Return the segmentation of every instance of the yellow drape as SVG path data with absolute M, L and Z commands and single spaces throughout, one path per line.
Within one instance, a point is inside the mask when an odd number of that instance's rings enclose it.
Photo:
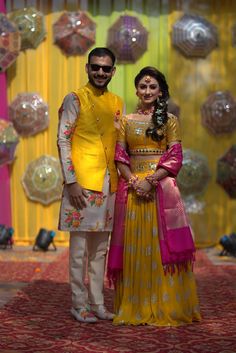
M 212 176 L 206 191 L 198 199 L 206 203 L 202 213 L 190 216 L 197 244 L 205 246 L 216 243 L 221 235 L 236 230 L 236 222 L 235 218 L 236 204 L 216 182 L 216 162 L 235 141 L 235 134 L 216 137 L 210 134 L 201 124 L 200 106 L 210 92 L 229 89 L 235 95 L 234 83 L 236 60 L 236 49 L 232 47 L 231 27 L 236 21 L 236 3 L 231 0 L 186 1 L 156 0 L 141 0 L 125 1 L 99 0 L 95 1 L 57 0 L 46 1 L 40 0 L 7 0 L 7 11 L 26 6 L 33 6 L 44 13 L 47 33 L 46 39 L 34 50 L 22 51 L 15 64 L 8 69 L 8 99 L 10 103 L 19 92 L 38 92 L 49 105 L 50 126 L 47 130 L 32 137 L 22 138 L 17 149 L 17 159 L 11 167 L 12 217 L 16 243 L 32 243 L 40 227 L 57 230 L 59 202 L 46 206 L 30 201 L 26 196 L 21 184 L 21 179 L 28 163 L 44 154 L 48 154 L 57 157 L 56 139 L 57 125 L 57 111 L 65 94 L 85 84 L 87 79 L 84 69 L 87 55 L 81 56 L 67 57 L 53 43 L 52 26 L 64 10 L 75 11 L 80 9 L 88 11 L 89 16 L 97 23 L 96 46 L 106 46 L 107 30 L 121 14 L 137 16 L 149 32 L 148 50 L 135 64 L 117 65 L 117 72 L 109 87 L 111 91 L 119 94 L 126 102 L 127 112 L 132 111 L 137 103 L 133 81 L 136 74 L 143 66 L 150 65 L 158 67 L 167 77 L 173 99 L 181 108 L 181 120 L 183 139 L 183 147 L 192 149 L 207 156 Z M 171 37 L 172 25 L 185 13 L 195 13 L 204 17 L 217 26 L 219 33 L 219 47 L 213 51 L 204 59 L 187 59 L 171 46 Z M 67 243 L 67 234 L 58 231 L 56 238 L 57 242 L 63 244 Z

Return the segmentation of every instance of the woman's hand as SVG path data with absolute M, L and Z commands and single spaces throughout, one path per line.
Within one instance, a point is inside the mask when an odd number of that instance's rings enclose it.
M 145 199 L 149 201 L 149 200 L 152 201 L 154 199 L 152 191 L 152 186 L 148 181 L 144 179 L 145 180 L 140 180 L 137 184 L 136 192 L 137 196 L 138 196 Z
M 68 184 L 66 186 L 69 196 L 69 200 L 72 206 L 76 209 L 81 209 L 86 208 L 86 204 L 85 200 L 88 196 L 85 190 L 85 189 L 82 188 L 79 183 L 75 182 L 76 183 Z

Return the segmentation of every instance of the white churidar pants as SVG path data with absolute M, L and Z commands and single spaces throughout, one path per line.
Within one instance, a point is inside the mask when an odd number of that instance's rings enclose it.
M 72 306 L 77 309 L 77 308 L 84 307 L 88 304 L 104 304 L 104 276 L 108 244 L 109 232 L 70 232 L 69 260 L 70 280 L 72 295 Z M 86 266 L 88 271 L 88 290 L 85 284 L 86 270 Z

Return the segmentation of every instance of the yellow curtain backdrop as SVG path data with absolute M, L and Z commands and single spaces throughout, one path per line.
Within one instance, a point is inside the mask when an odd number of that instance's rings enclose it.
M 107 30 L 123 14 L 137 16 L 149 32 L 148 51 L 134 64 L 118 65 L 116 75 L 108 88 L 119 95 L 126 101 L 127 112 L 131 112 L 137 103 L 133 81 L 136 74 L 143 66 L 150 65 L 158 67 L 167 77 L 173 99 L 181 108 L 181 121 L 183 136 L 183 147 L 192 149 L 207 156 L 212 176 L 205 193 L 198 198 L 205 203 L 202 213 L 190 215 L 197 245 L 206 246 L 216 243 L 221 235 L 236 230 L 235 212 L 236 204 L 216 182 L 216 161 L 235 141 L 235 133 L 226 136 L 214 137 L 201 125 L 200 106 L 210 92 L 229 89 L 235 95 L 234 81 L 236 61 L 236 49 L 232 47 L 231 29 L 236 20 L 236 2 L 228 0 L 222 2 L 218 0 L 206 1 L 140 0 L 126 1 L 98 0 L 94 1 L 58 0 L 45 1 L 41 0 L 7 0 L 7 12 L 26 6 L 33 6 L 44 13 L 47 33 L 46 39 L 34 50 L 22 51 L 15 64 L 8 69 L 8 99 L 10 103 L 20 92 L 38 92 L 49 105 L 50 126 L 47 130 L 32 137 L 21 138 L 17 151 L 17 158 L 11 168 L 12 217 L 15 231 L 15 240 L 18 244 L 32 243 L 41 227 L 56 230 L 58 221 L 59 201 L 46 206 L 30 201 L 26 196 L 21 184 L 21 180 L 28 163 L 44 154 L 48 154 L 57 157 L 56 137 L 57 129 L 57 111 L 65 95 L 86 83 L 87 79 L 84 69 L 87 56 L 66 57 L 53 42 L 52 25 L 65 10 L 70 11 L 85 10 L 96 23 L 96 46 L 106 46 Z M 204 17 L 217 26 L 219 33 L 219 47 L 203 59 L 187 59 L 171 46 L 172 25 L 185 13 L 195 13 Z M 57 232 L 56 241 L 60 244 L 67 244 L 67 233 Z

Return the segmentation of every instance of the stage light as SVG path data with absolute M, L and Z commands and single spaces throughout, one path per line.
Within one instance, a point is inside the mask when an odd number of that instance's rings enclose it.
M 13 242 L 12 235 L 13 237 L 14 229 L 11 227 L 6 227 L 5 225 L 1 224 L 0 225 L 0 248 L 2 249 L 6 249 L 8 247 L 12 248 Z
M 221 240 L 219 241 L 223 248 L 222 253 L 221 251 L 220 256 L 229 255 L 231 255 L 236 256 L 236 233 L 233 233 L 228 236 L 229 235 L 225 235 L 219 239 Z
M 56 234 L 54 231 L 50 230 L 49 231 L 43 228 L 41 228 L 36 238 L 35 243 L 33 247 L 33 250 L 36 251 L 41 250 L 45 251 L 49 250 L 49 247 L 52 243 L 53 249 L 51 250 L 57 250 L 55 245 L 54 242 L 54 238 Z

